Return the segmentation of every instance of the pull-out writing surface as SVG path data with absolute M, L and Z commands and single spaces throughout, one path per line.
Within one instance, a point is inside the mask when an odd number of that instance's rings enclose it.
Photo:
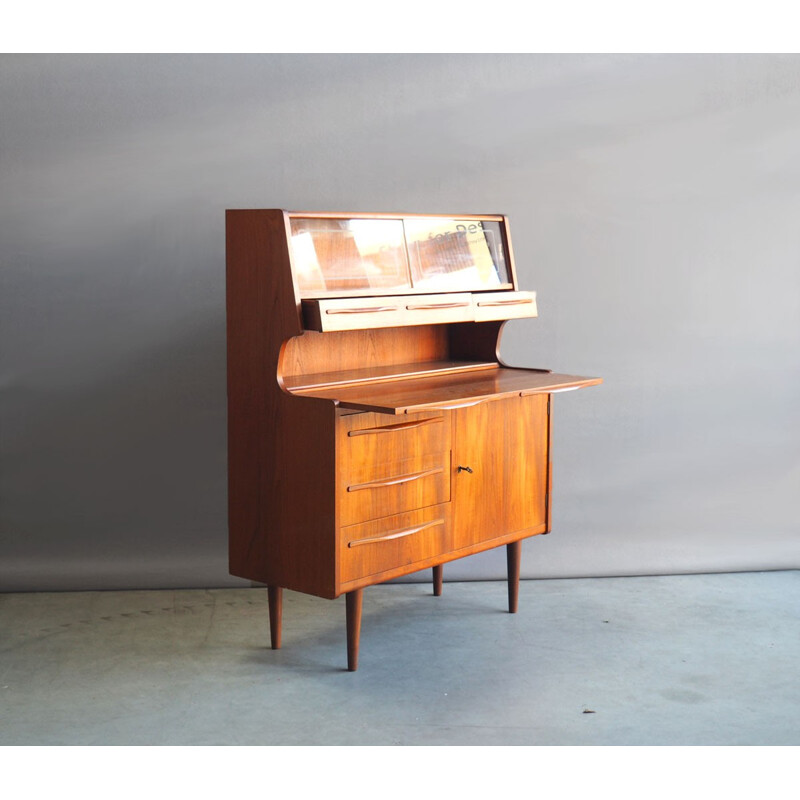
M 285 389 L 294 394 L 299 394 L 304 390 L 330 390 L 333 386 L 358 385 L 377 382 L 389 382 L 418 377 L 456 373 L 461 374 L 477 370 L 496 369 L 497 364 L 489 362 L 473 362 L 450 360 L 444 361 L 411 362 L 410 363 L 332 372 L 311 373 L 284 376 L 283 381 Z
M 405 379 L 400 381 L 380 381 L 358 385 L 321 387 L 297 391 L 296 394 L 333 400 L 342 408 L 396 415 L 416 413 L 428 409 L 452 409 L 508 397 L 559 392 L 598 384 L 603 381 L 599 378 L 586 377 L 496 366 L 491 368 Z

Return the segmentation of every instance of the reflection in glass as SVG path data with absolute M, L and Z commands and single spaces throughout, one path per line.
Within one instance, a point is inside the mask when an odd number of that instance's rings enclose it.
M 406 236 L 414 289 L 437 291 L 476 290 L 486 289 L 510 284 L 499 222 L 434 218 L 405 219 Z
M 293 261 L 301 295 L 308 296 L 318 293 L 345 293 L 366 289 L 379 290 L 398 289 L 407 290 L 410 286 L 402 220 L 292 218 L 291 223 Z

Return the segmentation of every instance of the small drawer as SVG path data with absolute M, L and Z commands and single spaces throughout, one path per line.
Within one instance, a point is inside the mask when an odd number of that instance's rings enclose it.
M 451 417 L 449 412 L 434 411 L 429 413 L 410 414 L 400 418 L 395 415 L 368 412 L 356 415 L 340 416 L 337 421 L 337 452 L 340 465 L 346 471 L 364 463 L 400 461 L 411 457 L 433 454 L 442 454 L 450 450 L 451 432 Z
M 472 296 L 474 320 L 479 322 L 486 321 L 533 317 L 537 317 L 536 292 L 505 291 L 500 292 L 476 293 Z
M 472 298 L 468 292 L 436 295 L 375 296 L 358 298 L 339 298 L 302 301 L 304 325 L 307 330 L 326 331 L 359 330 L 379 328 L 433 324 L 473 320 Z
M 405 567 L 448 552 L 450 548 L 450 531 L 448 506 L 435 506 L 430 508 L 394 515 L 362 524 L 340 528 L 340 581 L 343 583 L 387 571 Z
M 366 462 L 359 464 L 343 466 L 340 472 L 338 497 L 340 526 L 379 518 L 398 513 L 446 502 L 450 500 L 450 456 L 449 452 L 422 456 L 385 463 L 374 464 Z

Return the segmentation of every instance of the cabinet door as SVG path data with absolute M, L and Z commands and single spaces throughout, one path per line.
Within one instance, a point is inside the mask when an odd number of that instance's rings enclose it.
M 455 548 L 467 547 L 512 533 L 533 529 L 531 533 L 543 532 L 545 528 L 548 457 L 548 394 L 538 394 L 487 402 L 454 411 L 453 476 L 452 493 Z

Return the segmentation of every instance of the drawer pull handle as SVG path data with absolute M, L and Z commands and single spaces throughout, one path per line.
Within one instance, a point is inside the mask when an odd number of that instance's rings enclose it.
M 326 309 L 326 314 L 346 314 L 369 313 L 392 311 L 396 311 L 398 307 L 396 306 L 375 306 L 370 307 L 331 309 Z
M 488 398 L 482 398 L 478 399 L 448 404 L 428 406 L 429 410 L 453 410 L 475 406 L 483 402 Z
M 524 397 L 539 394 L 550 394 L 571 391 L 581 388 L 580 386 L 572 386 L 568 387 L 548 389 L 528 390 L 519 392 L 519 397 Z
M 533 302 L 533 298 L 516 298 L 518 299 L 513 299 L 477 302 L 478 307 L 491 306 L 498 306 L 515 305 L 530 304 Z
M 357 546 L 391 540 L 405 537 L 419 532 L 428 528 L 444 524 L 444 519 L 438 519 L 421 525 L 388 533 L 381 536 L 349 541 L 347 546 L 350 548 Z
M 413 305 L 407 305 L 406 310 L 423 310 L 442 309 L 467 307 L 472 304 L 468 301 L 464 301 L 462 302 L 449 302 Z
M 412 429 L 432 423 L 440 423 L 444 420 L 443 416 L 396 424 L 388 426 L 349 431 L 348 437 L 363 435 L 393 432 Z
M 368 489 L 379 488 L 403 484 L 418 480 L 426 477 L 444 472 L 444 467 L 438 467 L 416 473 L 412 473 L 365 483 L 348 486 L 346 491 L 350 492 Z

